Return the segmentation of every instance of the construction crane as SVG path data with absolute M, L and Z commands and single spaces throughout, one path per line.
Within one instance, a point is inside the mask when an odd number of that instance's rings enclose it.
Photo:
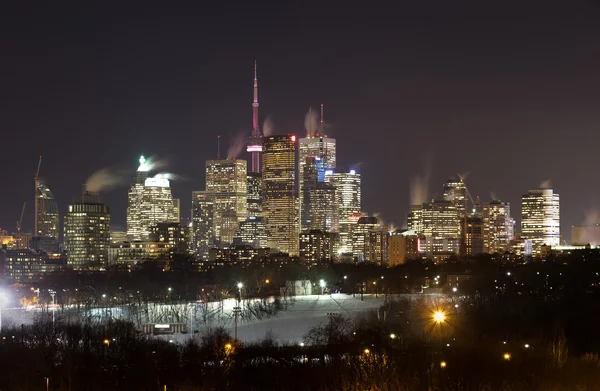
M 475 201 L 470 192 L 465 182 L 463 177 L 462 177 L 459 172 L 458 176 L 460 180 L 465 186 L 466 193 L 471 202 L 473 207 L 473 211 L 475 212 L 479 206 L 479 197 L 477 197 L 477 201 Z
M 24 202 L 21 213 L 20 218 L 17 222 L 16 224 L 17 234 L 20 234 L 21 232 L 22 222 L 26 205 L 26 202 Z
M 34 231 L 33 235 L 36 236 L 38 235 L 38 206 L 37 197 L 39 186 L 39 174 L 41 166 L 42 156 L 39 157 L 39 158 L 37 170 L 34 175 Z

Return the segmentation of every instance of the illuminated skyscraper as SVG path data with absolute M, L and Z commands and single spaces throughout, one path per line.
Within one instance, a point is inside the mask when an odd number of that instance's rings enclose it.
M 370 249 L 370 233 L 373 231 L 379 231 L 382 227 L 380 221 L 376 217 L 370 216 L 362 216 L 354 226 L 352 230 L 352 251 L 354 259 L 360 262 L 369 261 Z
M 262 217 L 250 216 L 244 222 L 240 222 L 233 241 L 233 245 L 245 245 L 250 246 L 256 249 L 267 247 L 267 238 Z
M 443 186 L 443 198 L 444 200 L 452 202 L 460 219 L 463 219 L 467 213 L 467 191 L 466 186 L 463 180 L 455 180 L 454 178 L 450 178 Z
M 484 251 L 484 232 L 482 215 L 474 214 L 465 217 L 463 238 L 464 254 L 468 256 L 472 256 L 482 254 Z
M 325 232 L 331 232 L 338 227 L 338 223 L 333 205 L 335 205 L 335 187 L 330 183 L 325 182 L 324 176 L 325 168 L 319 164 L 321 160 L 315 157 L 307 157 L 303 177 L 301 181 L 302 194 L 303 198 L 301 204 L 303 208 L 301 223 L 301 231 L 314 230 L 319 230 Z
M 197 257 L 202 260 L 207 261 L 209 257 L 209 250 L 215 246 L 215 239 L 213 219 L 214 217 L 214 196 L 204 191 L 194 191 L 192 194 L 192 230 L 191 234 L 192 246 L 192 250 Z
M 335 201 L 332 206 L 334 213 L 334 222 L 337 222 L 337 226 L 332 227 L 332 231 L 339 232 L 339 252 L 344 253 L 349 253 L 353 251 L 352 240 L 352 228 L 357 220 L 356 216 L 360 214 L 361 210 L 361 176 L 354 169 L 347 172 L 340 171 L 336 172 L 332 169 L 325 170 L 325 181 L 329 183 L 334 187 L 335 197 Z
M 247 205 L 247 162 L 244 160 L 210 160 L 206 162 L 206 193 L 213 195 L 214 205 L 213 225 L 215 237 L 219 246 L 227 246 L 231 244 L 239 223 L 245 221 L 248 214 Z
M 553 189 L 540 189 L 538 190 L 531 190 L 526 194 L 522 196 L 521 238 L 526 240 L 529 239 L 532 241 L 532 250 L 537 253 L 543 245 L 556 246 L 560 244 L 560 217 L 559 194 L 553 193 Z
M 34 236 L 43 237 L 51 237 L 58 241 L 59 233 L 59 213 L 57 204 L 52 193 L 48 187 L 38 181 L 37 183 L 36 204 L 36 226 Z
M 148 241 L 151 234 L 150 227 L 159 223 L 178 222 L 178 217 L 176 216 L 175 203 L 171 192 L 169 179 L 157 175 L 154 179 L 149 177 L 149 168 L 143 155 L 139 160 L 140 164 L 129 191 L 129 195 L 127 213 L 127 234 L 130 240 L 139 241 Z
M 67 251 L 67 263 L 76 270 L 87 269 L 100 270 L 106 268 L 108 259 L 108 249 L 110 245 L 110 210 L 100 199 L 97 195 L 92 194 L 88 192 L 84 192 L 83 194 L 75 198 L 72 204 L 69 205 L 68 212 L 65 221 L 65 247 Z
M 456 204 L 450 200 L 435 201 L 424 203 L 422 209 L 422 233 L 426 240 L 426 251 L 429 255 L 433 255 L 443 253 L 451 253 L 458 254 L 460 250 L 462 226 L 461 221 L 457 212 Z
M 491 253 L 504 252 L 508 250 L 510 243 L 514 238 L 514 220 L 510 214 L 510 203 L 495 200 L 493 201 L 484 203 L 483 208 L 483 226 L 484 252 Z
M 247 211 L 248 217 L 260 217 L 262 214 L 262 198 L 261 194 L 262 184 L 262 178 L 260 173 L 249 172 L 247 175 Z
M 299 227 L 298 208 L 296 198 L 296 137 L 292 135 L 263 137 L 262 169 L 263 189 L 263 211 L 268 247 L 293 255 L 298 255 L 298 241 Z
M 422 217 L 423 205 L 412 205 L 410 211 L 408 215 L 407 222 L 408 230 L 414 232 L 414 234 L 418 236 L 423 234 L 423 226 L 422 228 L 423 222 Z

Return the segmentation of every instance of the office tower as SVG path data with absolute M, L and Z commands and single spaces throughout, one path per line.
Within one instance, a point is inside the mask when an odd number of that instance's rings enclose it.
M 192 194 L 192 209 L 191 213 L 192 221 L 192 231 L 191 235 L 192 249 L 197 258 L 202 260 L 207 261 L 209 257 L 209 250 L 216 245 L 215 240 L 213 217 L 214 219 L 214 197 L 206 191 L 194 191 Z
M 482 215 L 473 214 L 475 215 L 471 215 L 465 216 L 465 220 L 463 236 L 464 254 L 468 256 L 472 256 L 482 254 L 484 251 L 484 227 Z
M 251 155 L 251 164 L 249 172 L 254 173 L 260 173 L 261 167 L 262 137 L 258 123 L 258 110 L 259 106 L 258 97 L 258 88 L 256 62 L 255 61 L 254 68 L 253 95 L 254 97 L 252 105 L 253 120 L 252 133 L 247 146 L 247 150 Z
M 484 252 L 489 253 L 501 253 L 507 251 L 511 242 L 514 238 L 514 220 L 510 214 L 510 203 L 495 200 L 493 201 L 484 203 L 482 215 L 483 221 Z
M 454 206 L 459 217 L 462 219 L 467 215 L 467 191 L 466 186 L 463 180 L 458 180 L 451 178 L 443 185 L 443 198 L 444 200 L 452 202 Z
M 247 213 L 248 217 L 258 217 L 262 215 L 262 199 L 261 195 L 262 183 L 262 178 L 260 173 L 248 172 L 247 177 Z
M 340 246 L 338 252 L 343 253 L 349 253 L 353 252 L 352 236 L 352 228 L 357 221 L 356 215 L 360 215 L 361 209 L 361 175 L 354 170 L 344 171 L 335 171 L 332 169 L 325 170 L 325 181 L 329 183 L 333 186 L 335 194 L 335 201 L 332 207 L 334 215 L 334 222 L 337 222 L 337 227 L 334 226 L 333 231 L 339 232 L 339 236 Z
M 363 216 L 358 219 L 352 230 L 352 253 L 355 260 L 360 262 L 369 261 L 370 249 L 370 231 L 378 230 L 382 228 L 380 221 L 376 217 L 370 216 Z
M 119 231 L 111 230 L 110 237 L 111 245 L 123 243 L 128 241 L 127 232 L 125 231 Z
M 390 234 L 389 241 L 389 266 L 391 267 L 403 264 L 408 260 L 420 258 L 419 237 L 415 235 L 414 231 L 408 231 L 396 230 Z
M 426 239 L 425 250 L 429 255 L 444 254 L 458 254 L 460 250 L 462 226 L 457 210 L 456 203 L 450 200 L 435 200 L 422 205 L 422 232 Z
M 213 224 L 215 237 L 219 246 L 227 246 L 231 244 L 239 223 L 246 220 L 247 214 L 247 162 L 244 160 L 208 160 L 206 163 L 206 191 L 213 196 L 214 209 L 213 216 Z
M 330 232 L 337 228 L 338 224 L 333 206 L 335 203 L 335 189 L 333 185 L 324 180 L 325 167 L 320 165 L 321 159 L 314 157 L 307 157 L 303 177 L 301 178 L 302 194 L 303 198 L 301 204 L 303 209 L 301 223 L 301 227 L 302 231 L 313 230 L 320 230 L 326 232 Z
M 263 191 L 263 211 L 265 227 L 267 235 L 268 247 L 275 249 L 293 256 L 298 255 L 298 234 L 299 229 L 298 210 L 296 198 L 295 174 L 296 161 L 295 157 L 296 137 L 292 135 L 277 135 L 263 138 L 262 167 Z
M 303 194 L 304 190 L 302 184 L 305 177 L 305 170 L 314 164 L 318 164 L 318 169 L 321 173 L 321 177 L 325 169 L 332 169 L 336 167 L 336 140 L 328 137 L 325 133 L 323 118 L 323 105 L 321 105 L 321 117 L 320 124 L 318 129 L 308 129 L 308 133 L 306 137 L 299 139 L 299 161 L 298 170 L 299 188 L 300 211 L 301 221 L 306 219 L 303 217 L 305 208 L 304 203 L 305 198 Z
M 106 268 L 108 257 L 108 249 L 110 245 L 110 210 L 97 195 L 84 191 L 81 195 L 74 198 L 73 202 L 69 205 L 65 223 L 65 248 L 67 252 L 67 264 L 77 270 L 85 269 L 102 270 Z
M 151 226 L 164 222 L 178 222 L 178 218 L 176 214 L 176 201 L 173 199 L 170 186 L 170 182 L 167 178 L 160 175 L 153 177 L 149 177 L 149 168 L 143 155 L 139 160 L 139 166 L 128 194 L 127 223 L 127 233 L 130 240 L 137 241 L 145 241 L 149 240 Z
M 533 252 L 538 252 L 542 245 L 556 246 L 560 244 L 560 218 L 559 195 L 554 193 L 552 189 L 540 189 L 536 190 L 531 190 L 526 194 L 522 196 L 521 238 L 532 240 L 532 248 Z
M 412 205 L 407 217 L 407 227 L 409 231 L 413 231 L 417 235 L 422 235 L 423 231 L 423 226 L 422 213 L 423 209 L 422 205 Z
M 240 223 L 234 237 L 233 242 L 234 245 L 243 245 L 250 246 L 256 249 L 267 247 L 267 238 L 262 217 L 250 216 L 245 221 Z
M 183 227 L 179 222 L 161 222 L 151 227 L 151 231 L 150 240 L 154 242 L 167 243 L 169 246 L 171 254 L 189 254 L 190 242 L 190 231 L 188 227 Z
M 57 204 L 53 195 L 49 188 L 45 185 L 37 181 L 36 196 L 35 203 L 36 201 L 36 220 L 35 218 L 36 226 L 33 236 L 42 237 L 50 237 L 58 241 L 59 235 L 59 213 Z
M 331 260 L 333 256 L 333 234 L 319 230 L 310 230 L 301 233 L 299 243 L 300 258 L 306 261 L 310 261 L 314 262 L 316 261 Z

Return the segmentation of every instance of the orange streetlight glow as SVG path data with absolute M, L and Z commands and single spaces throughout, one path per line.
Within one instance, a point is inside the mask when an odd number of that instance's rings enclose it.
M 433 320 L 437 323 L 441 323 L 445 321 L 446 317 L 445 313 L 442 311 L 438 310 L 433 313 Z
M 504 353 L 503 358 L 508 361 L 509 360 L 511 359 L 511 355 L 508 353 Z
M 444 361 L 443 360 L 440 364 L 441 369 L 442 368 L 445 368 L 447 365 L 448 364 Z

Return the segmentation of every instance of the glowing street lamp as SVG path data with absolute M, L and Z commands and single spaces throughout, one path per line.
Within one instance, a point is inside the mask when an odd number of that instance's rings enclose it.
M 365 350 L 364 348 L 364 352 L 366 355 L 370 354 L 370 351 L 367 347 Z
M 511 354 L 509 353 L 504 353 L 503 355 L 503 359 L 507 361 L 509 361 L 511 358 Z
M 243 283 L 239 282 L 237 284 L 237 288 L 241 290 L 243 286 Z
M 445 322 L 446 318 L 446 314 L 442 311 L 440 310 L 438 310 L 433 313 L 433 321 L 439 324 Z
M 391 339 L 396 339 L 396 335 L 393 333 L 391 333 L 390 336 Z
M 447 364 L 445 361 L 441 361 L 440 363 L 440 367 L 442 368 L 446 368 Z

